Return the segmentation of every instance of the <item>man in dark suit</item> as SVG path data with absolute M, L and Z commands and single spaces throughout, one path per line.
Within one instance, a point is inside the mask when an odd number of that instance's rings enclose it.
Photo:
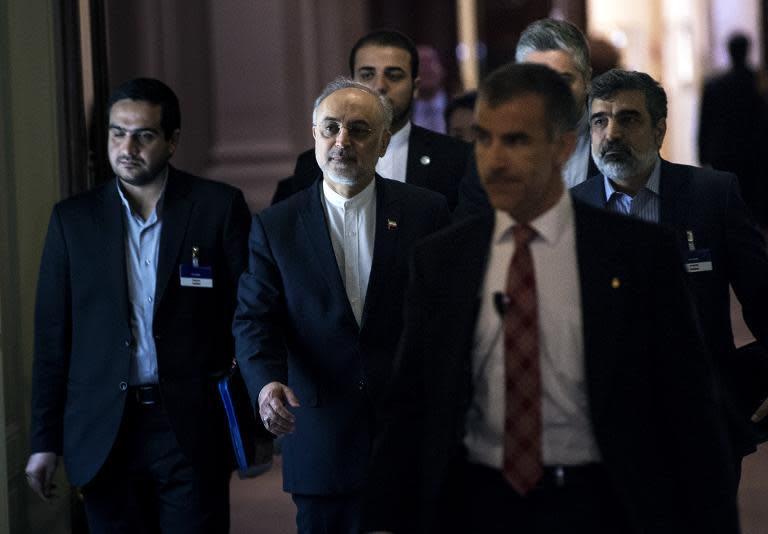
M 698 135 L 698 150 L 700 163 L 716 169 L 736 173 L 743 196 L 756 218 L 762 223 L 768 222 L 766 198 L 768 191 L 768 159 L 763 152 L 768 144 L 768 108 L 765 101 L 766 95 L 761 94 L 757 73 L 749 67 L 747 59 L 750 43 L 747 35 L 735 34 L 728 41 L 728 48 L 731 61 L 731 69 L 706 81 L 702 94 Z
M 572 187 L 584 181 L 597 171 L 590 156 L 589 130 L 587 108 L 587 96 L 591 75 L 590 53 L 587 39 L 577 27 L 566 21 L 546 18 L 534 21 L 521 34 L 516 47 L 515 60 L 519 63 L 533 63 L 545 65 L 560 73 L 567 82 L 579 109 L 580 117 L 576 127 L 577 139 L 576 147 L 563 170 L 563 178 L 567 187 Z M 469 170 L 460 184 L 458 205 L 455 211 L 455 218 L 492 210 L 486 192 L 482 186 L 473 160 Z
M 249 267 L 241 277 L 234 325 L 237 357 L 250 393 L 266 428 L 276 435 L 283 435 L 283 484 L 297 505 L 297 525 L 300 533 L 328 532 L 359 533 L 359 492 L 365 478 L 373 436 L 378 424 L 374 414 L 388 379 L 402 322 L 401 307 L 407 275 L 406 254 L 416 240 L 442 227 L 450 218 L 445 199 L 437 193 L 375 175 L 376 161 L 386 152 L 392 111 L 387 98 L 364 85 L 343 78 L 331 83 L 317 99 L 313 115 L 315 151 L 323 177 L 306 189 L 256 215 L 251 226 Z
M 376 30 L 359 39 L 350 52 L 349 65 L 351 75 L 355 80 L 368 86 L 389 99 L 394 111 L 391 129 L 391 141 L 386 153 L 376 165 L 376 172 L 383 177 L 423 187 L 439 193 L 446 197 L 450 210 L 456 206 L 458 185 L 467 167 L 467 161 L 470 155 L 470 144 L 423 128 L 410 123 L 413 101 L 418 89 L 419 58 L 416 47 L 408 37 L 394 30 Z M 310 149 L 298 157 L 293 176 L 280 181 L 272 200 L 273 204 L 313 184 L 321 173 L 316 161 L 314 150 Z
M 577 115 L 565 81 L 552 70 L 541 65 L 519 64 L 499 68 L 481 84 L 476 112 L 478 169 L 496 212 L 467 219 L 422 241 L 414 250 L 405 308 L 404 329 L 389 398 L 384 406 L 383 429 L 375 447 L 365 499 L 364 529 L 368 531 L 575 534 L 739 532 L 730 460 L 708 358 L 701 342 L 671 235 L 662 228 L 597 210 L 574 200 L 565 192 L 561 171 L 574 146 Z
M 574 196 L 593 205 L 671 227 L 676 233 L 679 258 L 685 267 L 707 346 L 713 356 L 724 392 L 732 408 L 729 419 L 735 451 L 743 455 L 755 450 L 755 440 L 749 418 L 768 396 L 768 357 L 745 359 L 744 354 L 735 352 L 730 316 L 730 285 L 739 299 L 747 326 L 763 347 L 768 347 L 768 257 L 764 240 L 740 194 L 736 176 L 732 174 L 671 163 L 661 159 L 658 154 L 666 132 L 667 99 L 663 88 L 646 73 L 612 70 L 594 79 L 590 103 L 592 148 L 593 157 L 602 173 L 573 189 Z
M 225 412 L 217 391 L 217 379 L 229 371 L 235 354 L 230 322 L 235 308 L 237 279 L 247 263 L 247 234 L 250 215 L 240 190 L 190 175 L 168 166 L 180 137 L 180 114 L 177 96 L 165 84 L 153 79 L 134 79 L 118 87 L 109 101 L 109 159 L 116 178 L 89 192 L 61 202 L 53 210 L 41 262 L 36 302 L 31 454 L 26 471 L 30 486 L 46 500 L 52 497 L 52 478 L 61 454 L 71 483 L 81 487 L 91 532 L 118 533 L 156 532 L 211 533 L 227 532 L 229 524 L 228 488 L 233 458 Z

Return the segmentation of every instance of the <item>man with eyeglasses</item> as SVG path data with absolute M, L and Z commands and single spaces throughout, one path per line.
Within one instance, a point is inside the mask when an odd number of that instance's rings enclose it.
M 419 80 L 419 57 L 417 49 L 409 37 L 394 30 L 383 29 L 373 31 L 359 39 L 350 51 L 349 68 L 354 79 L 386 97 L 392 105 L 394 114 L 391 129 L 391 140 L 386 152 L 376 165 L 376 170 L 381 176 L 430 189 L 445 196 L 450 209 L 454 209 L 458 196 L 458 186 L 465 172 L 471 151 L 470 144 L 412 124 L 411 119 L 414 99 L 418 92 Z M 312 149 L 299 154 L 293 176 L 280 181 L 271 202 L 275 203 L 311 185 L 321 175 Z
M 377 176 L 375 169 L 390 140 L 391 104 L 383 95 L 358 82 L 342 78 L 330 83 L 314 103 L 313 126 L 317 164 L 322 170 L 322 180 L 254 216 L 251 229 L 249 269 L 241 276 L 234 325 L 237 356 L 253 402 L 266 430 L 283 437 L 283 486 L 296 503 L 298 532 L 359 533 L 360 490 L 364 482 L 377 421 L 375 416 L 393 365 L 393 357 L 402 326 L 401 311 L 407 277 L 406 254 L 416 241 L 444 226 L 450 218 L 446 200 L 437 193 Z

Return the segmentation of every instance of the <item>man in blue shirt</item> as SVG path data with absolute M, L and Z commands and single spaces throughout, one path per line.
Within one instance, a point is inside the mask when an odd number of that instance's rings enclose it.
M 572 189 L 573 196 L 599 207 L 672 227 L 677 236 L 680 259 L 686 270 L 706 343 L 713 356 L 725 397 L 731 408 L 729 422 L 734 450 L 743 455 L 753 451 L 756 439 L 749 418 L 768 396 L 768 357 L 748 357 L 735 351 L 730 318 L 730 285 L 739 300 L 747 326 L 758 341 L 757 349 L 768 345 L 768 257 L 764 240 L 740 194 L 737 178 L 734 174 L 676 164 L 664 160 L 658 155 L 666 133 L 667 99 L 663 88 L 647 74 L 614 69 L 594 79 L 590 96 L 590 119 L 592 155 L 601 174 Z
M 26 470 L 29 486 L 46 501 L 53 496 L 52 478 L 62 455 L 70 482 L 82 490 L 91 533 L 147 532 L 214 533 L 227 531 L 229 523 L 228 486 L 233 462 L 225 413 L 217 392 L 217 380 L 230 370 L 235 350 L 230 326 L 235 304 L 237 279 L 245 266 L 250 215 L 240 190 L 179 172 L 168 164 L 177 147 L 180 134 L 180 109 L 175 93 L 159 80 L 136 79 L 119 86 L 109 101 L 108 154 L 115 177 L 94 190 L 63 201 L 54 207 L 42 256 L 35 315 L 31 453 Z

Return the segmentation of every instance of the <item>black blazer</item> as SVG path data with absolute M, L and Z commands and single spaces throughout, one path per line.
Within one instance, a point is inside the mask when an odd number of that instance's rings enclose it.
M 348 301 L 327 228 L 319 182 L 254 216 L 251 226 L 249 267 L 241 277 L 234 326 L 238 359 L 254 405 L 263 386 L 272 381 L 284 382 L 296 392 L 302 407 L 294 409 L 297 429 L 283 440 L 283 473 L 285 490 L 293 493 L 317 495 L 349 493 L 361 487 L 366 471 L 375 424 L 373 413 L 390 375 L 392 361 L 402 325 L 401 307 L 407 276 L 407 254 L 415 242 L 445 225 L 450 217 L 444 198 L 424 189 L 376 177 L 376 215 L 373 259 L 360 327 L 357 322 Z
M 127 283 L 122 208 L 115 179 L 94 190 L 63 201 L 54 207 L 42 256 L 35 314 L 35 351 L 33 373 L 32 452 L 62 452 L 70 483 L 80 486 L 88 482 L 102 466 L 117 436 L 126 400 L 132 339 Z M 216 378 L 230 367 L 235 352 L 230 322 L 235 308 L 237 280 L 247 261 L 247 234 L 250 215 L 241 192 L 230 186 L 198 178 L 170 167 L 163 203 L 153 329 L 156 346 L 161 395 L 172 427 L 184 452 L 202 469 L 219 469 L 232 467 L 231 447 L 225 414 L 217 392 Z M 213 289 L 180 287 L 179 264 L 190 263 L 192 246 L 200 247 L 200 263 L 213 268 Z
M 439 193 L 446 197 L 450 210 L 456 207 L 459 183 L 466 169 L 471 152 L 471 145 L 465 142 L 412 124 L 408 144 L 408 158 L 406 170 L 406 183 L 419 186 Z M 272 205 L 294 193 L 310 186 L 322 174 L 315 158 L 314 148 L 299 154 L 294 171 L 294 175 L 279 181 L 272 200 Z
M 683 262 L 688 248 L 687 231 L 693 232 L 695 247 L 711 251 L 712 271 L 688 273 L 687 277 L 708 348 L 713 356 L 724 385 L 731 398 L 744 411 L 732 423 L 736 446 L 744 455 L 754 450 L 755 436 L 751 434 L 749 416 L 768 395 L 768 360 L 743 357 L 735 351 L 730 315 L 730 285 L 741 303 L 744 319 L 751 332 L 764 347 L 768 347 L 768 259 L 765 242 L 740 194 L 736 176 L 732 174 L 662 161 L 660 172 L 660 223 L 671 227 L 676 235 L 678 252 Z M 605 208 L 607 202 L 602 174 L 572 188 L 573 196 L 597 207 Z
M 585 379 L 592 427 L 603 462 L 637 532 L 658 533 L 701 532 L 738 533 L 731 453 L 723 436 L 721 417 L 708 357 L 700 339 L 672 238 L 660 227 L 605 212 L 574 202 L 583 320 Z M 391 393 L 384 405 L 383 430 L 375 448 L 366 494 L 363 530 L 392 530 L 396 532 L 455 532 L 453 509 L 442 501 L 443 485 L 453 474 L 452 468 L 462 461 L 466 419 L 472 396 L 471 354 L 494 216 L 474 216 L 425 239 L 414 251 L 405 308 L 405 322 Z

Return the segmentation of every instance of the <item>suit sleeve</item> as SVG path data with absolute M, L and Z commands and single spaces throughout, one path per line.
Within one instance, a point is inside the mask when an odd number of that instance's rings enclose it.
M 49 225 L 42 256 L 37 288 L 35 311 L 34 356 L 32 380 L 31 452 L 54 452 L 61 455 L 63 447 L 63 417 L 66 399 L 66 388 L 69 366 L 72 331 L 70 273 L 67 248 L 59 212 L 55 207 Z
M 726 193 L 726 240 L 729 275 L 729 281 L 741 305 L 744 319 L 751 332 L 764 347 L 768 348 L 768 258 L 765 241 L 740 194 L 736 177 L 731 174 Z
M 227 211 L 225 218 L 223 241 L 224 252 L 229 270 L 228 277 L 231 281 L 232 287 L 236 287 L 241 273 L 246 269 L 248 260 L 248 238 L 251 216 L 241 190 L 236 190 Z
M 280 272 L 274 259 L 268 238 L 259 215 L 255 215 L 252 221 L 249 242 L 249 256 L 248 267 L 240 278 L 238 290 L 237 303 L 233 325 L 237 359 L 254 405 L 263 386 L 272 381 L 287 383 L 287 357 L 281 323 L 285 315 L 284 295 Z

